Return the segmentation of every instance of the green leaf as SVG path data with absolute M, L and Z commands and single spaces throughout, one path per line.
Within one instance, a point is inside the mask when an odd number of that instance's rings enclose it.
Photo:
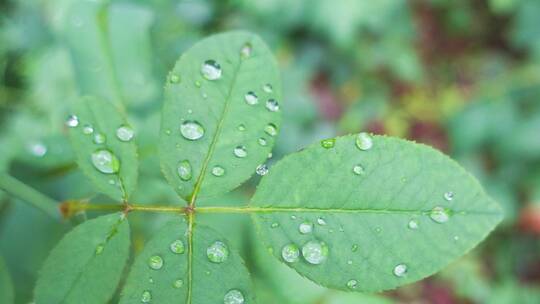
M 121 299 L 120 303 L 139 303 L 145 299 L 151 299 L 151 303 L 184 303 L 188 304 L 223 303 L 225 295 L 232 290 L 237 290 L 242 293 L 246 303 L 254 303 L 251 284 L 248 272 L 240 256 L 231 248 L 226 240 L 215 231 L 205 226 L 194 226 L 192 241 L 187 236 L 188 226 L 185 221 L 178 219 L 168 223 L 151 239 L 136 259 L 128 277 Z M 228 258 L 221 263 L 215 263 L 210 261 L 207 255 L 207 249 L 217 241 L 222 242 L 228 249 Z M 173 252 L 174 244 L 176 244 L 176 252 Z
M 109 301 L 116 289 L 129 254 L 129 226 L 122 214 L 110 214 L 86 222 L 78 226 L 68 233 L 51 252 L 44 264 L 37 282 L 35 293 L 35 303 L 80 303 L 83 298 L 85 303 L 105 303 Z
M 113 198 L 126 200 L 131 192 L 136 188 L 138 163 L 136 146 L 133 139 L 126 141 L 117 135 L 118 128 L 125 126 L 131 128 L 126 122 L 124 116 L 110 103 L 94 97 L 85 97 L 75 105 L 75 115 L 78 119 L 78 126 L 69 128 L 69 134 L 78 165 L 99 191 Z
M 6 265 L 2 257 L 0 255 L 0 303 L 9 304 L 14 303 L 14 295 L 12 282 Z
M 187 200 L 199 196 L 209 196 L 224 193 L 236 187 L 251 176 L 255 171 L 256 167 L 264 162 L 274 143 L 275 137 L 281 121 L 279 109 L 272 111 L 267 108 L 266 103 L 271 100 L 281 103 L 281 88 L 277 65 L 270 51 L 261 39 L 255 35 L 244 32 L 230 32 L 209 37 L 196 44 L 182 55 L 169 76 L 165 89 L 165 103 L 163 107 L 159 146 L 162 170 L 167 179 L 180 195 Z M 214 80 L 209 80 L 201 74 L 203 66 L 210 61 L 217 63 L 222 76 Z M 179 177 L 178 165 L 188 163 L 191 170 L 190 174 Z M 246 101 L 246 95 L 252 91 L 257 97 L 257 103 L 252 105 Z M 209 78 L 220 76 L 218 71 L 208 64 L 207 69 L 212 74 Z M 271 84 L 271 92 L 262 88 L 267 84 Z M 249 102 L 255 103 L 254 98 L 248 96 Z M 247 152 L 242 158 L 242 147 Z M 250 46 L 251 51 L 248 56 L 246 51 Z M 233 151 L 238 147 L 238 156 Z
M 282 261 L 282 248 L 292 243 L 299 248 L 300 255 L 297 262 L 286 263 L 301 274 L 321 285 L 342 290 L 377 291 L 389 289 L 424 278 L 436 272 L 477 245 L 501 221 L 500 207 L 488 197 L 475 179 L 449 158 L 429 147 L 398 139 L 376 136 L 372 138 L 372 147 L 366 144 L 363 151 L 356 146 L 357 135 L 350 135 L 335 139 L 334 147 L 326 148 L 316 144 L 299 153 L 292 154 L 276 164 L 262 180 L 249 207 L 258 212 L 254 218 L 266 243 L 273 247 L 273 254 Z M 301 234 L 300 225 L 305 222 L 313 231 Z M 317 243 L 322 249 L 323 262 L 317 264 L 319 256 Z M 370 137 L 360 136 L 361 141 L 368 142 Z M 326 248 L 328 252 L 324 261 Z

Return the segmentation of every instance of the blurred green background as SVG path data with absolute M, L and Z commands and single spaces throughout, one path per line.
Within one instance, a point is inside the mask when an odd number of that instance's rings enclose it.
M 132 200 L 138 203 L 182 204 L 160 173 L 156 150 L 163 86 L 167 74 L 183 51 L 208 34 L 240 28 L 259 34 L 269 44 L 279 62 L 284 85 L 283 126 L 270 164 L 316 140 L 362 130 L 410 139 L 440 148 L 473 173 L 506 211 L 505 221 L 482 245 L 431 278 L 379 295 L 347 294 L 320 288 L 273 259 L 264 249 L 245 215 L 201 215 L 198 219 L 225 232 L 241 252 L 252 272 L 260 303 L 336 304 L 364 303 L 540 303 L 540 1 L 536 0 L 364 0 L 178 0 L 118 1 L 44 0 L 0 1 L 0 174 L 5 171 L 59 201 L 81 199 L 107 204 L 107 198 L 97 195 L 76 167 L 63 124 L 72 104 L 81 95 L 90 94 L 124 102 L 137 134 L 141 162 L 139 186 Z M 54 220 L 21 201 L 0 191 L 0 251 L 13 281 L 16 303 L 30 303 L 38 269 L 52 247 L 69 228 L 97 214 L 78 214 L 66 221 Z M 167 219 L 167 215 L 130 214 L 134 255 Z M 246 204 L 258 181 L 256 177 L 228 196 L 206 200 L 205 204 Z M 7 284 L 5 278 L 0 277 L 0 284 Z

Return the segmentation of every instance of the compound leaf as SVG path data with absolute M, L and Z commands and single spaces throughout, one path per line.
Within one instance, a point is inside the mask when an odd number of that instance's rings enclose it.
M 66 235 L 52 251 L 45 262 L 38 279 L 35 291 L 35 303 L 42 303 L 105 303 L 109 301 L 116 289 L 129 254 L 129 225 L 121 214 L 111 214 L 90 220 L 76 227 Z
M 95 97 L 84 97 L 75 106 L 74 117 L 68 119 L 67 125 L 72 124 L 69 131 L 70 138 L 76 157 L 77 164 L 99 191 L 115 199 L 127 200 L 128 196 L 135 188 L 137 180 L 138 168 L 137 149 L 133 139 L 134 131 L 126 122 L 124 117 L 112 104 Z
M 181 196 L 187 200 L 196 196 L 209 196 L 224 193 L 236 187 L 251 176 L 259 165 L 264 162 L 273 145 L 281 121 L 279 106 L 281 99 L 281 88 L 277 65 L 270 51 L 261 39 L 255 35 L 244 32 L 230 32 L 212 36 L 201 41 L 183 54 L 169 75 L 165 90 L 165 103 L 163 107 L 159 146 L 162 170 L 168 181 Z
M 262 180 L 251 202 L 250 208 L 257 212 L 254 218 L 266 243 L 272 247 L 274 255 L 304 276 L 324 286 L 343 290 L 372 291 L 385 290 L 419 280 L 436 272 L 477 245 L 502 219 L 500 207 L 487 196 L 476 180 L 453 161 L 441 153 L 426 146 L 392 138 L 363 134 L 356 136 L 351 135 L 321 142 L 279 161 Z
M 192 241 L 188 236 L 188 226 L 185 221 L 178 219 L 170 222 L 154 235 L 136 259 L 128 277 L 121 299 L 120 303 L 139 303 L 147 301 L 153 303 L 184 303 L 188 304 L 223 303 L 226 296 L 244 297 L 244 303 L 254 303 L 250 278 L 247 270 L 240 256 L 229 246 L 227 241 L 215 231 L 205 226 L 194 226 Z M 219 253 L 223 252 L 224 245 L 227 252 L 225 260 Z M 212 253 L 213 263 L 208 256 L 208 252 Z

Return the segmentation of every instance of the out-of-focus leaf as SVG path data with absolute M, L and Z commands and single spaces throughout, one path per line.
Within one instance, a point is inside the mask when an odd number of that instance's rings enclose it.
M 12 281 L 6 265 L 4 261 L 0 255 L 0 303 L 10 304 L 14 303 L 14 295 Z

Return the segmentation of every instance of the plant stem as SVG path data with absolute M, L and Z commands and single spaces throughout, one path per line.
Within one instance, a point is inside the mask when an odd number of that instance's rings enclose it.
M 60 213 L 58 207 L 58 202 L 22 182 L 15 178 L 7 174 L 0 174 L 0 188 L 10 194 L 32 205 L 46 214 L 56 219 L 60 218 Z

